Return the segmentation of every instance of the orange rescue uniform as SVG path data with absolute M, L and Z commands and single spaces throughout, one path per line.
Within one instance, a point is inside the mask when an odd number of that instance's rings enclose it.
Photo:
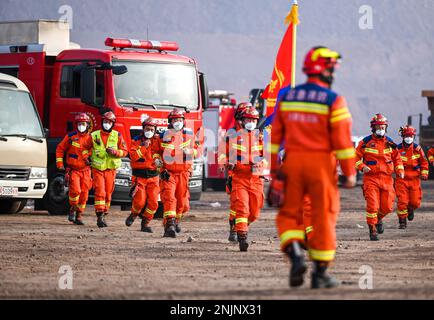
M 160 185 L 161 189 L 161 198 L 164 207 L 163 224 L 165 225 L 168 219 L 175 218 L 177 224 L 188 211 L 190 207 L 189 202 L 190 197 L 189 190 L 189 179 L 192 171 L 193 159 L 198 156 L 198 145 L 195 140 L 193 133 L 190 129 L 185 128 L 179 131 L 172 129 L 167 130 L 160 135 L 162 157 L 163 161 L 163 170 L 167 170 L 170 176 L 168 181 L 161 179 Z
M 143 217 L 149 221 L 153 219 L 154 215 L 158 208 L 158 196 L 160 192 L 159 179 L 159 171 L 155 164 L 155 159 L 161 159 L 161 149 L 159 136 L 155 135 L 152 138 L 148 139 L 142 134 L 135 137 L 132 141 L 129 153 L 131 160 L 131 164 L 133 171 L 133 184 L 135 184 L 135 189 L 133 193 L 132 212 L 133 215 L 138 216 L 146 204 L 146 208 Z
M 236 132 L 228 136 L 226 140 L 226 153 L 223 158 L 219 157 L 221 162 L 224 158 L 224 162 L 236 165 L 232 171 L 232 191 L 230 194 L 230 204 L 232 219 L 235 219 L 235 232 L 248 232 L 248 225 L 256 220 L 260 214 L 260 210 L 263 206 L 264 200 L 263 188 L 264 184 L 263 179 L 263 171 L 269 165 L 264 158 L 264 149 L 263 133 L 257 129 L 250 132 L 244 129 L 240 129 Z
M 311 216 L 313 232 L 308 243 L 309 255 L 313 261 L 333 261 L 335 256 L 336 242 L 335 228 L 339 209 L 339 194 L 337 184 L 336 159 L 340 161 L 341 168 L 345 176 L 354 175 L 355 152 L 351 139 L 351 115 L 347 106 L 345 99 L 326 87 L 326 85 L 318 80 L 310 78 L 307 83 L 293 88 L 287 87 L 280 90 L 277 102 L 276 110 L 272 125 L 271 140 L 271 149 L 272 173 L 277 172 L 277 157 L 282 141 L 286 152 L 283 164 L 280 170 L 285 177 L 285 187 L 284 202 L 276 218 L 276 222 L 280 239 L 282 252 L 293 241 L 304 243 L 305 239 L 305 228 L 303 216 L 303 208 L 308 202 L 306 195 L 310 196 L 311 208 Z
M 398 174 L 402 173 L 404 169 L 401 158 L 396 145 L 391 138 L 387 137 L 379 138 L 374 135 L 371 135 L 364 138 L 359 144 L 356 149 L 357 159 L 356 168 L 362 172 L 364 167 L 368 167 L 372 170 L 364 174 L 363 181 L 363 193 L 367 203 L 366 212 L 367 225 L 375 225 L 388 214 L 392 212 L 395 198 L 395 194 L 392 174 L 394 171 Z
M 428 162 L 422 149 L 419 145 L 413 143 L 407 147 L 403 144 L 398 145 L 398 150 L 401 156 L 405 171 L 405 175 L 404 179 L 397 178 L 395 181 L 395 188 L 398 199 L 398 208 L 397 213 L 400 218 L 407 218 L 408 214 L 408 208 L 418 209 L 420 206 L 422 198 L 422 193 L 420 179 L 421 176 L 428 176 L 429 172 L 428 167 Z
M 85 133 L 73 132 L 73 133 L 66 135 L 56 148 L 56 164 L 57 168 L 64 167 L 64 156 L 66 153 L 66 165 L 69 169 L 69 205 L 77 207 L 77 219 L 79 220 L 86 206 L 89 191 L 92 186 L 92 182 L 90 166 L 87 162 L 91 154 L 93 142 L 90 133 Z

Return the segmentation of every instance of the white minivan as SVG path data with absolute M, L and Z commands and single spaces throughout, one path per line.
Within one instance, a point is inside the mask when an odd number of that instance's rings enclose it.
M 45 133 L 35 105 L 28 89 L 23 82 L 14 77 L 0 73 L 0 213 L 17 213 L 25 207 L 28 199 L 39 199 L 43 197 L 47 189 L 47 147 Z

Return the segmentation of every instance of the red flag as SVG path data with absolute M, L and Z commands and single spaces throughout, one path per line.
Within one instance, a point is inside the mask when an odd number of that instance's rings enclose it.
M 279 90 L 283 87 L 290 85 L 295 85 L 295 63 L 296 41 L 296 36 L 297 24 L 299 23 L 298 16 L 298 5 L 294 4 L 291 9 L 285 20 L 285 24 L 289 24 L 286 32 L 282 40 L 276 59 L 270 83 L 266 87 L 262 95 L 262 98 L 267 100 L 267 116 L 273 112 L 276 102 Z

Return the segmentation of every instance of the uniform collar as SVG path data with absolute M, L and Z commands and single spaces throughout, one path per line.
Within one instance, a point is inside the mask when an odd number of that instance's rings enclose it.
M 311 84 L 315 84 L 320 86 L 324 88 L 330 89 L 330 86 L 326 83 L 315 77 L 308 77 L 307 82 L 307 83 Z

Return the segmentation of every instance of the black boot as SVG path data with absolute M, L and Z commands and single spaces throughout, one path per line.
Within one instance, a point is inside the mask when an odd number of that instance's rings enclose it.
M 384 226 L 382 221 L 383 220 L 379 218 L 378 220 L 378 224 L 377 222 L 376 227 L 378 234 L 383 234 L 384 230 Z
M 175 223 L 175 229 L 176 233 L 180 233 L 181 231 L 180 221 L 179 221 Z
M 307 266 L 304 260 L 304 254 L 301 249 L 299 242 L 293 242 L 286 247 L 285 251 L 289 258 L 291 265 L 289 276 L 289 287 L 298 287 L 302 285 L 304 281 L 304 275 L 307 270 Z
M 150 220 L 149 220 L 145 218 L 143 218 L 141 222 L 141 230 L 142 232 L 153 233 L 153 232 L 152 228 L 149 225 Z
M 239 244 L 239 247 L 240 251 L 245 252 L 248 250 L 249 245 L 247 241 L 247 237 L 248 233 L 246 232 L 237 232 L 237 236 Z
M 176 220 L 172 218 L 167 220 L 164 229 L 164 233 L 163 237 L 167 237 L 176 238 L 175 221 Z
M 97 215 L 97 225 L 100 229 L 101 228 L 107 227 L 106 222 L 105 224 L 104 213 L 100 212 L 98 212 Z
M 376 226 L 377 225 L 368 225 L 369 229 L 369 234 L 371 242 L 372 241 L 377 241 L 379 240 L 377 231 Z
M 338 280 L 336 278 L 329 276 L 326 272 L 328 266 L 327 262 L 314 261 L 314 269 L 312 273 L 311 287 L 312 289 L 327 288 L 333 288 L 338 286 L 339 284 Z
M 79 225 L 84 225 L 83 221 L 82 220 L 82 213 L 78 212 L 77 213 L 75 221 L 74 219 L 74 224 Z
M 229 220 L 230 229 L 229 234 L 228 241 L 233 242 L 237 242 L 237 234 L 235 230 L 235 220 L 233 219 L 231 220 Z
M 125 223 L 127 227 L 130 227 L 132 225 L 137 217 L 138 216 L 132 213 L 126 218 Z
M 73 222 L 76 220 L 76 213 L 77 207 L 75 206 L 71 206 L 70 209 L 68 216 L 68 221 Z
M 399 229 L 406 229 L 407 225 L 407 218 L 405 217 L 399 217 Z
M 407 216 L 408 221 L 412 221 L 414 218 L 414 208 L 410 207 L 408 207 L 408 218 Z

